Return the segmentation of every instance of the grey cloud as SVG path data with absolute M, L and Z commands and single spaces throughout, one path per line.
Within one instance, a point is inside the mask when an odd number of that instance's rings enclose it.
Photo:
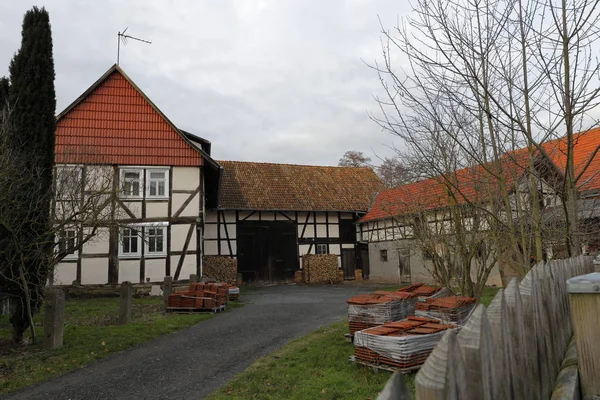
M 361 60 L 369 62 L 380 55 L 378 14 L 386 25 L 394 25 L 397 15 L 407 12 L 407 3 L 389 0 L 223 1 L 171 1 L 155 0 L 86 2 L 71 0 L 47 0 L 40 2 L 50 11 L 54 37 L 58 111 L 67 106 L 116 61 L 116 32 L 128 26 L 130 34 L 152 40 L 151 46 L 132 42 L 122 50 L 121 66 L 176 125 L 212 140 L 215 158 L 315 164 L 335 164 L 347 149 L 361 150 L 375 159 L 375 153 L 383 156 L 393 153 L 386 146 L 400 144 L 394 137 L 381 131 L 367 116 L 367 111 L 377 111 L 373 95 L 381 92 L 377 76 Z M 6 74 L 9 60 L 19 46 L 22 15 L 31 5 L 4 1 L 0 6 L 0 75 Z

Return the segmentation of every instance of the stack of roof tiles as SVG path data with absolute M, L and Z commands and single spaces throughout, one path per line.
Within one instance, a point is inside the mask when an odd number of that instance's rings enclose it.
M 417 369 L 423 364 L 446 330 L 451 329 L 457 329 L 457 325 L 445 324 L 436 319 L 411 316 L 401 321 L 386 323 L 382 325 L 357 332 L 354 337 L 355 357 L 360 363 L 406 372 Z
M 457 296 L 449 296 L 451 297 L 433 298 L 429 298 L 425 302 L 416 304 L 416 315 L 425 317 L 436 318 L 448 323 L 463 325 L 466 321 L 475 307 L 476 307 L 476 299 L 471 297 Z
M 347 300 L 348 307 L 349 331 L 351 335 L 358 331 L 383 324 L 387 322 L 397 321 L 409 315 L 413 315 L 417 298 L 413 293 L 401 292 L 393 292 L 379 291 L 374 293 L 355 296 Z
M 167 304 L 167 308 L 172 310 L 183 309 L 191 311 L 195 310 L 199 311 L 203 310 L 214 311 L 224 308 L 227 302 L 229 289 L 227 284 L 221 283 L 191 283 L 188 291 L 173 294 L 168 297 Z

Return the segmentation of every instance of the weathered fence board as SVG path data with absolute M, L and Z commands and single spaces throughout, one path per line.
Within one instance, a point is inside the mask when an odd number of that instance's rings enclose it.
M 415 381 L 417 400 L 442 399 L 549 399 L 561 369 L 562 360 L 572 336 L 571 314 L 566 285 L 566 279 L 591 272 L 594 268 L 591 259 L 580 256 L 565 260 L 556 260 L 535 265 L 519 283 L 513 278 L 504 289 L 499 291 L 487 309 L 480 304 L 459 332 L 447 331 L 417 374 Z M 400 398 L 401 385 L 390 383 L 378 400 L 388 400 Z

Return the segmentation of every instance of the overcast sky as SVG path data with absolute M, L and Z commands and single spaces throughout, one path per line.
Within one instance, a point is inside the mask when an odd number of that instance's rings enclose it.
M 376 157 L 392 154 L 388 146 L 401 144 L 397 138 L 380 130 L 368 117 L 367 112 L 378 110 L 372 96 L 381 90 L 377 75 L 363 63 L 381 57 L 378 15 L 389 27 L 408 11 L 408 1 L 388 0 L 307 0 L 235 1 L 159 0 L 119 1 L 43 0 L 36 3 L 19 0 L 2 0 L 0 4 L 0 76 L 8 74 L 8 64 L 20 44 L 21 25 L 24 12 L 33 5 L 44 6 L 49 11 L 52 25 L 56 74 L 57 114 L 79 96 L 116 61 L 118 31 L 129 26 L 128 34 L 153 41 L 151 45 L 133 42 L 121 50 L 121 67 L 172 121 L 181 128 L 204 137 L 213 142 L 213 156 L 218 159 L 334 165 L 347 149 L 361 150 L 376 161 Z

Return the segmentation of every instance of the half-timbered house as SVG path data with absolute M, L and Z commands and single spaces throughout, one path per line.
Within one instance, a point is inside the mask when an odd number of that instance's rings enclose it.
M 484 178 L 480 166 L 454 172 L 455 180 L 451 185 L 441 178 L 432 178 L 380 191 L 369 211 L 359 222 L 360 242 L 368 245 L 371 280 L 385 282 L 434 282 L 431 251 L 444 252 L 441 238 L 444 234 L 457 235 L 451 227 L 454 222 L 450 216 L 450 208 L 457 207 L 485 210 L 488 193 L 500 197 L 498 183 Z M 587 246 L 584 251 L 600 251 L 600 240 L 597 233 L 600 225 L 600 157 L 597 153 L 600 140 L 600 128 L 575 135 L 574 155 L 575 175 L 581 175 L 578 184 L 580 194 L 579 207 L 579 217 L 582 239 Z M 539 178 L 537 191 L 542 211 L 542 222 L 551 229 L 544 229 L 544 253 L 547 258 L 566 256 L 566 250 L 559 226 L 564 222 L 563 206 L 557 188 L 563 184 L 561 174 L 566 164 L 566 140 L 562 138 L 544 143 L 543 147 L 550 159 L 539 157 L 536 167 Z M 512 216 L 516 221 L 518 214 L 528 213 L 522 207 L 531 201 L 529 179 L 524 174 L 528 159 L 524 149 L 507 155 L 502 161 L 505 183 L 509 191 L 512 207 Z M 487 284 L 502 285 L 501 271 L 496 267 L 489 276 Z M 424 226 L 429 226 L 426 234 L 415 235 L 415 225 Z M 462 220 L 468 234 L 474 234 L 468 228 L 473 226 L 472 221 Z M 480 222 L 478 233 L 486 234 L 486 226 Z M 448 196 L 452 191 L 461 192 L 457 197 Z M 474 216 L 460 211 L 471 220 Z M 556 239 L 551 236 L 556 233 L 560 234 Z
M 368 267 L 362 264 L 367 261 L 366 247 L 357 244 L 356 223 L 367 211 L 376 193 L 381 187 L 381 182 L 370 168 L 333 167 L 229 161 L 218 161 L 223 168 L 219 196 L 219 208 L 206 210 L 204 249 L 206 255 L 217 255 L 237 258 L 238 272 L 242 273 L 245 281 L 259 280 L 275 282 L 292 278 L 295 271 L 301 267 L 303 254 L 336 254 L 346 279 L 354 279 L 356 267 L 363 266 L 364 273 L 368 274 Z
M 108 208 L 108 217 L 99 224 L 95 237 L 81 245 L 80 249 L 73 245 L 84 237 L 89 226 L 76 224 L 61 234 L 71 242 L 72 251 L 56 266 L 52 279 L 55 284 L 93 284 L 158 281 L 168 274 L 176 279 L 201 272 L 202 252 L 201 233 L 205 207 L 216 207 L 219 166 L 210 156 L 210 142 L 178 129 L 134 83 L 119 66 L 114 65 L 76 100 L 57 116 L 55 157 L 56 177 L 69 176 L 81 182 L 81 193 L 78 201 L 84 202 L 94 189 L 86 183 L 94 177 L 102 176 L 110 181 L 113 189 L 103 206 Z M 74 200 L 57 197 L 55 207 L 63 207 L 65 202 Z

